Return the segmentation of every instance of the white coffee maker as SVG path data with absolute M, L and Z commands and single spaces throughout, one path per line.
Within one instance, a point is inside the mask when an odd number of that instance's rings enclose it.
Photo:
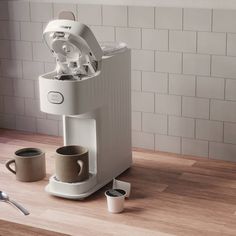
M 88 148 L 89 152 L 89 178 L 82 182 L 70 183 L 62 182 L 56 179 L 55 174 L 50 178 L 49 183 L 46 187 L 46 191 L 51 194 L 57 196 L 72 199 L 82 199 L 90 195 L 119 175 L 132 165 L 131 141 L 131 65 L 130 51 L 124 43 L 117 44 L 99 45 L 94 35 L 88 26 L 75 21 L 67 20 L 55 20 L 48 23 L 43 34 L 44 39 L 53 55 L 56 59 L 56 69 L 39 77 L 40 107 L 43 112 L 63 116 L 63 131 L 64 145 L 79 145 Z

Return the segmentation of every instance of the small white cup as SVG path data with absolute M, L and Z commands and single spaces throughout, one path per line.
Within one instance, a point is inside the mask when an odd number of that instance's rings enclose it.
M 107 201 L 108 211 L 112 213 L 119 213 L 123 211 L 124 209 L 124 202 L 126 194 L 126 191 L 125 191 L 121 189 L 110 189 L 105 192 L 105 196 L 107 197 Z

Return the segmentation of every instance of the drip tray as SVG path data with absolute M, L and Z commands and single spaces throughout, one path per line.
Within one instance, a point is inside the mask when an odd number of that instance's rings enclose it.
M 47 192 L 52 195 L 65 198 L 72 199 L 82 199 L 90 195 L 92 193 L 90 193 L 93 188 L 97 183 L 97 181 L 96 174 L 92 173 L 90 173 L 88 179 L 84 181 L 81 182 L 71 183 L 62 182 L 58 180 L 57 179 L 55 175 L 51 176 L 49 180 L 49 184 L 45 187 L 46 192 Z

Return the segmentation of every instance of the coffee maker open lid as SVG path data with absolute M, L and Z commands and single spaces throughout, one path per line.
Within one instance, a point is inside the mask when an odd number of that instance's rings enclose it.
M 45 41 L 53 54 L 61 54 L 61 56 L 70 57 L 77 57 L 81 54 L 84 55 L 88 55 L 91 60 L 100 61 L 103 55 L 103 52 L 93 33 L 88 26 L 85 25 L 76 21 L 58 19 L 53 21 L 49 22 L 44 31 L 43 36 Z

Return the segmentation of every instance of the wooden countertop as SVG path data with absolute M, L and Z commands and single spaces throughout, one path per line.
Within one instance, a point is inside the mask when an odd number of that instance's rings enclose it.
M 133 156 L 134 163 L 132 167 L 118 178 L 132 183 L 132 190 L 131 197 L 125 203 L 125 211 L 121 214 L 110 214 L 107 210 L 104 191 L 112 185 L 108 185 L 90 197 L 82 201 L 72 201 L 51 196 L 45 192 L 44 188 L 48 181 L 48 177 L 53 173 L 53 154 L 57 146 L 63 144 L 60 138 L 6 130 L 0 130 L 0 190 L 7 192 L 11 198 L 17 201 L 27 208 L 32 213 L 28 216 L 22 215 L 10 205 L 0 201 L 0 236 L 8 236 L 15 235 L 19 236 L 36 235 L 76 235 L 120 235 L 144 235 L 157 236 L 184 235 L 188 236 L 203 235 L 212 235 L 216 236 L 223 235 L 236 235 L 236 164 L 222 161 L 211 161 L 192 157 L 186 158 L 168 154 L 134 151 Z M 32 146 L 44 149 L 47 154 L 47 179 L 32 183 L 25 183 L 16 181 L 15 176 L 6 169 L 4 165 L 5 161 L 11 158 L 15 149 Z

